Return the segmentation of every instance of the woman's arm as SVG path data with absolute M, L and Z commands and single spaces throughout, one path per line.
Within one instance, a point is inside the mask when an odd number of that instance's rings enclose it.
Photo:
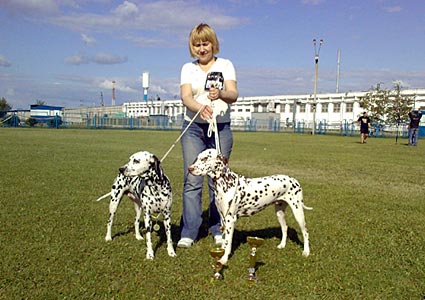
M 213 101 L 219 99 L 220 99 L 229 104 L 235 103 L 238 97 L 238 93 L 236 81 L 232 80 L 229 80 L 224 82 L 224 86 L 223 90 L 216 89 L 215 87 L 210 87 L 208 98 Z
M 203 106 L 203 105 L 195 100 L 192 93 L 192 88 L 191 84 L 182 84 L 180 88 L 182 102 L 185 107 L 191 111 L 195 113 L 197 113 Z M 203 109 L 200 114 L 200 117 L 204 120 L 208 120 L 212 118 L 212 108 L 206 105 Z

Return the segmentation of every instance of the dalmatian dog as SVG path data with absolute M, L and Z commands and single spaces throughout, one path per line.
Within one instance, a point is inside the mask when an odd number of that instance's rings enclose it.
M 98 201 L 110 195 L 110 202 L 109 209 L 110 213 L 107 225 L 106 241 L 112 241 L 112 224 L 122 197 L 126 195 L 133 201 L 136 213 L 134 224 L 135 228 L 136 239 L 143 240 L 139 227 L 139 222 L 142 212 L 144 212 L 144 220 L 146 231 L 147 252 L 146 259 L 154 259 L 154 253 L 151 240 L 152 224 L 152 217 L 158 217 L 161 213 L 164 218 L 164 224 L 167 240 L 167 248 L 169 256 L 176 257 L 171 236 L 171 221 L 172 191 L 170 182 L 163 170 L 159 160 L 155 155 L 145 151 L 141 151 L 131 155 L 127 164 L 119 168 L 119 173 L 115 179 L 110 192 L 96 200 Z
M 304 242 L 303 256 L 307 257 L 310 253 L 309 242 L 309 235 L 307 231 L 304 214 L 304 209 L 311 210 L 312 208 L 305 206 L 303 202 L 303 195 L 301 187 L 298 181 L 291 177 L 284 175 L 275 175 L 258 178 L 246 178 L 237 174 L 230 170 L 227 159 L 217 153 L 216 149 L 207 149 L 199 154 L 196 160 L 188 169 L 191 174 L 196 175 L 203 176 L 207 175 L 212 178 L 215 188 L 216 200 L 216 205 L 221 217 L 223 232 L 223 243 L 222 247 L 225 251 L 219 262 L 226 265 L 231 251 L 235 222 L 239 217 L 250 216 L 264 209 L 269 205 L 274 204 L 277 217 L 281 227 L 282 233 L 282 239 L 280 243 L 277 247 L 280 249 L 286 247 L 287 230 L 287 226 L 285 218 L 285 210 L 288 204 L 290 206 L 295 218 L 301 229 Z

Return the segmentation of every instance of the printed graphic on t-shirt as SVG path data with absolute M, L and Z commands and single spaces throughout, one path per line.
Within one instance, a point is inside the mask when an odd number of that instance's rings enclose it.
M 222 90 L 223 89 L 224 79 L 222 72 L 211 72 L 207 74 L 206 82 L 205 83 L 205 90 L 208 90 L 213 86 L 218 89 Z

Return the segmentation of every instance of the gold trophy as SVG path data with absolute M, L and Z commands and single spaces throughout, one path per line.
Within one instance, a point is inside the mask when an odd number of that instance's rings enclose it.
M 223 267 L 221 263 L 217 261 L 223 256 L 225 250 L 219 247 L 215 247 L 217 248 L 211 248 L 210 250 L 210 254 L 214 259 L 215 261 L 213 265 L 212 266 L 215 271 L 214 275 L 212 277 L 212 281 L 217 280 L 221 280 L 223 279 L 223 275 L 219 272 L 221 271 Z
M 256 237 L 247 237 L 247 242 L 250 246 L 251 248 L 250 253 L 249 266 L 248 270 L 249 274 L 246 278 L 247 281 L 251 283 L 257 283 L 258 279 L 256 275 L 256 256 L 257 248 L 263 244 L 264 243 L 264 239 Z

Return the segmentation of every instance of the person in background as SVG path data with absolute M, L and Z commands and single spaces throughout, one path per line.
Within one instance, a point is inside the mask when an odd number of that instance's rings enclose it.
M 410 119 L 410 123 L 408 124 L 409 134 L 409 140 L 408 145 L 418 146 L 417 145 L 417 144 L 419 133 L 419 126 L 420 120 L 422 116 L 422 113 L 417 110 L 412 110 L 408 115 Z
M 180 224 L 181 237 L 177 245 L 181 248 L 191 247 L 198 236 L 199 230 L 203 220 L 202 215 L 202 192 L 204 177 L 191 175 L 187 169 L 196 159 L 199 153 L 209 148 L 216 148 L 215 134 L 218 134 L 221 153 L 229 159 L 233 144 L 233 137 L 230 126 L 230 104 L 234 103 L 238 97 L 235 68 L 230 60 L 215 56 L 219 53 L 219 43 L 215 31 L 209 25 L 201 23 L 193 28 L 189 36 L 189 45 L 190 55 L 196 60 L 184 64 L 181 71 L 181 82 L 180 89 L 182 102 L 186 109 L 182 130 L 186 129 L 192 119 L 199 114 L 182 137 L 181 141 L 184 164 L 184 182 L 182 199 L 183 209 Z M 212 180 L 208 177 L 209 197 L 209 229 L 217 245 L 221 245 L 222 241 L 221 224 L 221 219 L 216 207 Z M 216 119 L 218 132 L 212 132 L 209 123 L 217 115 Z
M 360 124 L 361 142 L 361 144 L 365 144 L 367 139 L 369 135 L 370 123 L 370 119 L 367 114 L 368 113 L 364 112 L 363 115 L 358 118 L 357 123 Z

